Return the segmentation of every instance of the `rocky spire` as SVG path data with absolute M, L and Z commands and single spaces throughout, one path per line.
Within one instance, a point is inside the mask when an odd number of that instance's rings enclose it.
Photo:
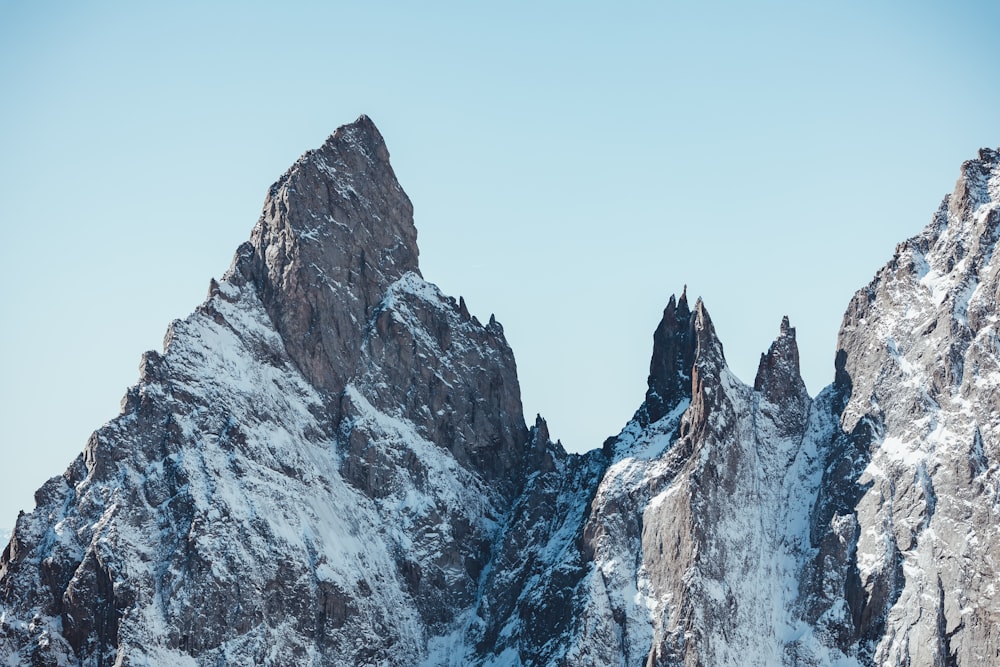
M 805 392 L 805 386 L 800 373 L 799 354 L 796 343 L 795 328 L 791 327 L 787 316 L 783 316 L 778 337 L 773 341 L 766 354 L 762 353 L 754 384 L 754 390 L 761 393 L 771 402 L 780 403 L 783 396 L 790 394 L 799 395 Z
M 654 333 L 654 342 L 645 401 L 637 414 L 640 423 L 647 425 L 659 421 L 685 399 L 690 399 L 701 390 L 702 383 L 707 376 L 716 377 L 725 364 L 722 344 L 717 337 L 714 326 L 701 298 L 697 300 L 693 311 L 689 308 L 685 286 L 680 298 L 670 297 L 662 318 Z
M 692 320 L 692 328 L 694 333 L 695 351 L 695 365 L 704 368 L 712 367 L 717 371 L 722 369 L 726 365 L 722 343 L 718 337 L 711 319 L 702 299 L 699 297 L 696 302 Z
M 761 400 L 760 408 L 763 414 L 771 419 L 779 435 L 786 436 L 803 433 L 811 400 L 800 373 L 799 355 L 794 328 L 790 326 L 788 317 L 784 316 L 781 322 L 778 336 L 771 344 L 766 354 L 762 353 L 754 384 L 754 390 L 760 394 Z
M 722 344 L 717 335 L 708 312 L 701 298 L 698 298 L 691 316 L 691 325 L 694 350 L 694 358 L 690 378 L 690 389 L 691 405 L 681 422 L 681 435 L 693 434 L 696 440 L 708 423 L 708 417 L 715 404 L 721 397 L 721 392 L 710 390 L 719 384 L 721 374 L 726 365 Z
M 254 284 L 292 359 L 315 386 L 334 392 L 341 391 L 358 358 L 359 333 L 390 285 L 408 272 L 420 273 L 412 204 L 396 180 L 382 136 L 368 116 L 361 116 L 353 123 L 339 128 L 319 149 L 305 153 L 269 190 L 262 214 L 249 241 L 240 247 L 227 278 L 236 282 L 247 281 Z
M 688 304 L 685 286 L 679 301 L 672 294 L 653 336 L 653 347 L 645 403 L 647 423 L 654 423 L 663 417 L 683 399 L 691 396 L 691 369 L 694 361 L 695 349 L 693 322 Z

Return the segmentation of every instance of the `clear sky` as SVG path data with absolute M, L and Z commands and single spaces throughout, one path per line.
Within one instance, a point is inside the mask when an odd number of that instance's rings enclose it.
M 813 394 L 831 381 L 837 330 L 848 300 L 890 258 L 895 244 L 920 231 L 979 146 L 1000 146 L 1000 2 L 775 2 L 235 3 L 31 2 L 0 0 L 0 194 L 4 235 L 0 250 L 0 528 L 12 527 L 18 509 L 31 509 L 34 488 L 65 469 L 94 429 L 115 416 L 145 349 L 159 349 L 168 323 L 193 311 L 256 222 L 267 187 L 305 150 L 316 147 L 338 126 L 366 112 L 386 137 L 398 177 L 414 203 L 423 274 L 485 321 L 492 312 L 503 323 L 518 362 L 527 418 L 540 411 L 569 450 L 589 450 L 620 429 L 643 398 L 653 330 L 669 297 L 687 284 L 691 297 L 703 295 L 736 375 L 752 383 L 758 359 L 787 313 L 798 332 L 805 381 Z

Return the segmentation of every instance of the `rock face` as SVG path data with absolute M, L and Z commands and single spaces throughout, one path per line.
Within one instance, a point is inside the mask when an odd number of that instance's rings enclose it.
M 620 433 L 586 455 L 571 455 L 550 440 L 544 419 L 525 426 L 513 354 L 496 320 L 484 325 L 420 276 L 411 204 L 394 177 L 383 138 L 364 116 L 303 157 L 270 189 L 262 217 L 202 306 L 169 328 L 163 353 L 147 352 L 118 417 L 93 435 L 80 458 L 36 492 L 37 509 L 21 516 L 0 562 L 0 656 L 23 665 L 259 664 L 290 665 L 988 665 L 1000 656 L 996 553 L 1000 552 L 1000 335 L 997 329 L 1000 265 L 992 256 L 1000 229 L 1000 156 L 991 150 L 963 166 L 958 185 L 923 233 L 900 245 L 893 260 L 852 300 L 841 331 L 833 384 L 811 399 L 800 377 L 794 329 L 785 318 L 750 387 L 732 375 L 705 304 L 671 296 L 655 333 L 646 397 Z
M 840 334 L 837 384 L 846 402 L 840 418 L 841 431 L 854 440 L 834 456 L 840 488 L 817 509 L 833 518 L 825 529 L 818 525 L 816 539 L 828 541 L 835 532 L 852 554 L 831 577 L 847 579 L 847 606 L 840 618 L 854 632 L 840 640 L 855 639 L 859 658 L 879 664 L 961 665 L 994 663 L 1000 660 L 1000 609 L 995 588 L 999 575 L 995 554 L 999 553 L 1000 483 L 1000 341 L 997 304 L 1000 293 L 1000 260 L 994 256 L 1000 225 L 1000 154 L 984 149 L 978 159 L 964 163 L 958 183 L 924 232 L 900 245 L 892 261 L 850 303 Z M 836 599 L 824 613 L 835 614 Z

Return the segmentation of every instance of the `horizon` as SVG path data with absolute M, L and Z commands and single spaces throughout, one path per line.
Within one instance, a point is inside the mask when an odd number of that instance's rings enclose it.
M 517 359 L 526 422 L 539 412 L 570 452 L 592 450 L 623 427 L 644 398 L 653 331 L 671 294 L 704 299 L 734 375 L 751 386 L 758 362 L 787 314 L 797 334 L 803 376 L 812 397 L 832 381 L 837 331 L 847 303 L 891 257 L 894 246 L 921 232 L 955 182 L 961 163 L 999 144 L 1000 91 L 989 85 L 1000 55 L 973 47 L 984 26 L 1000 26 L 1000 6 L 979 2 L 872 7 L 855 1 L 832 9 L 771 1 L 755 8 L 627 5 L 612 13 L 593 3 L 471 9 L 448 3 L 423 9 L 392 5 L 390 10 L 302 3 L 275 13 L 259 5 L 135 7 L 106 3 L 53 10 L 6 1 L 0 36 L 0 78 L 9 99 L 0 114 L 0 194 L 9 206 L 3 266 L 2 401 L 4 467 L 0 471 L 0 530 L 13 528 L 18 509 L 31 511 L 33 490 L 65 470 L 100 425 L 115 417 L 145 349 L 157 349 L 170 322 L 193 312 L 255 223 L 267 188 L 302 154 L 363 113 L 371 117 L 385 138 L 398 179 L 414 204 L 423 275 L 485 322 L 494 312 Z

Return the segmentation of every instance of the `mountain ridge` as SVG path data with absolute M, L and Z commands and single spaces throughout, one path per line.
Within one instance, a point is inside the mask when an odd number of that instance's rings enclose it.
M 976 403 L 997 396 L 997 270 L 992 262 L 1000 209 L 1000 179 L 995 150 L 963 165 L 959 181 L 926 230 L 898 247 L 896 257 L 851 301 L 840 333 L 834 382 L 812 399 L 800 378 L 794 329 L 784 317 L 750 387 L 732 375 L 705 303 L 671 296 L 655 331 L 646 392 L 632 419 L 600 449 L 572 455 L 550 441 L 545 420 L 525 423 L 513 354 L 495 318 L 485 325 L 420 276 L 412 205 L 396 180 L 383 137 L 364 115 L 298 160 L 269 190 L 261 218 L 201 307 L 169 328 L 163 353 L 147 352 L 119 417 L 98 430 L 69 469 L 40 488 L 35 512 L 22 515 L 0 562 L 0 649 L 25 664 L 392 664 L 405 665 L 748 664 L 761 665 L 974 664 L 998 645 L 986 574 L 998 504 L 966 509 L 998 488 L 997 413 Z M 979 541 L 962 546 L 954 525 L 969 527 Z

